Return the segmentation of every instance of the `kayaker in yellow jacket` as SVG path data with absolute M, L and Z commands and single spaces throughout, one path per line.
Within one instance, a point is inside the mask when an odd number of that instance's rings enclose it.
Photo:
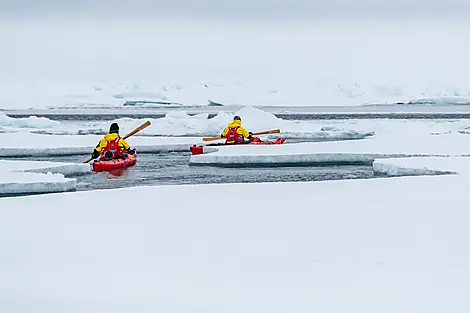
M 124 139 L 120 137 L 119 132 L 119 125 L 116 123 L 112 123 L 110 127 L 109 132 L 100 141 L 95 148 L 92 154 L 92 158 L 94 159 L 103 154 L 106 159 L 125 157 L 126 153 L 134 154 L 136 149 L 131 149 L 128 143 Z
M 246 143 L 244 139 L 244 138 L 251 139 L 253 135 L 253 133 L 249 132 L 243 127 L 241 125 L 241 119 L 239 116 L 235 116 L 232 122 L 228 124 L 228 125 L 224 130 L 221 135 L 221 138 L 226 138 L 226 144 L 241 144 Z

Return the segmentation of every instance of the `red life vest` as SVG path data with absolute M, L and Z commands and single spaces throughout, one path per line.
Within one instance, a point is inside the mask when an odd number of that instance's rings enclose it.
M 239 143 L 243 143 L 244 141 L 243 137 L 239 134 L 237 130 L 238 130 L 239 126 L 238 126 L 234 128 L 229 128 L 229 129 L 226 135 L 226 142 L 232 142 Z
M 110 152 L 112 153 L 112 157 L 115 158 L 124 156 L 124 154 L 119 144 L 120 139 L 119 137 L 114 140 L 110 141 L 109 140 L 105 148 L 103 149 L 102 154 L 105 154 L 106 152 Z

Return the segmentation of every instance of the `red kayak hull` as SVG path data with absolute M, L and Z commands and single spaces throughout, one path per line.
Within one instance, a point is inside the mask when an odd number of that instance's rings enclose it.
M 279 139 L 272 141 L 252 141 L 246 144 L 251 145 L 265 145 L 282 144 L 285 142 L 286 138 L 279 138 Z M 190 147 L 190 150 L 193 155 L 203 154 L 204 150 L 202 145 L 198 146 L 194 145 Z M 225 144 L 221 143 L 223 144 L 210 144 L 206 146 L 224 146 Z
M 135 155 L 131 155 L 129 154 L 126 159 L 122 159 L 104 160 L 100 161 L 98 160 L 93 162 L 92 164 L 92 168 L 94 172 L 98 172 L 109 171 L 131 167 L 135 165 L 137 160 Z
M 274 141 L 252 141 L 249 143 L 247 144 L 252 145 L 264 145 L 279 144 L 283 144 L 285 142 L 286 138 L 280 138 Z

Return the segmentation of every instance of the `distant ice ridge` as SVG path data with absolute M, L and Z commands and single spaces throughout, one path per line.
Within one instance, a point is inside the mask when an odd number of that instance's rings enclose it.
M 0 127 L 21 128 L 28 128 L 45 129 L 57 127 L 61 123 L 45 118 L 40 118 L 33 116 L 26 118 L 13 118 L 9 117 L 4 113 L 0 111 Z
M 294 85 L 280 84 L 265 85 L 254 83 L 239 84 L 233 83 L 190 82 L 184 84 L 153 82 L 130 83 L 128 82 L 108 83 L 40 81 L 26 82 L 0 82 L 0 109 L 65 108 L 142 106 L 149 107 L 168 107 L 222 105 L 297 106 L 336 105 L 353 106 L 371 104 L 403 104 L 416 105 L 457 104 L 470 105 L 470 88 L 466 86 L 451 86 L 430 84 L 416 85 L 398 85 L 392 82 L 375 83 L 377 84 L 344 81 L 332 78 L 320 78 L 316 81 Z
M 255 132 L 273 129 L 281 129 L 281 136 L 289 138 L 302 138 L 316 140 L 360 139 L 374 135 L 373 130 L 365 130 L 345 129 L 337 127 L 317 125 L 307 121 L 303 122 L 283 120 L 270 113 L 251 107 L 245 107 L 235 112 L 222 112 L 213 118 L 208 119 L 208 114 L 189 115 L 184 112 L 169 112 L 164 118 L 152 119 L 152 125 L 138 134 L 140 136 L 218 136 L 235 115 L 242 116 L 242 125 L 249 131 Z M 7 132 L 29 131 L 33 133 L 57 135 L 101 135 L 107 132 L 111 122 L 118 122 L 123 133 L 130 131 L 141 125 L 146 120 L 125 118 L 104 122 L 81 122 L 73 124 L 68 122 L 64 124 L 46 119 L 31 118 L 27 119 L 13 119 L 0 112 L 0 131 Z

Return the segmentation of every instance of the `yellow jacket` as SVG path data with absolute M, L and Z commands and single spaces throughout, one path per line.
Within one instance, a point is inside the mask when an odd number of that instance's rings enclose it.
M 118 135 L 120 134 L 114 133 L 109 133 L 105 135 L 103 139 L 101 139 L 95 149 L 98 152 L 100 152 L 107 146 L 108 142 L 112 141 L 121 136 Z M 130 149 L 130 147 L 128 143 L 123 139 L 121 138 L 119 141 L 119 147 L 120 145 L 121 149 L 126 150 Z
M 241 121 L 237 120 L 233 120 L 224 130 L 221 135 L 222 137 L 226 137 L 227 134 L 230 128 L 240 127 L 237 130 L 238 135 L 244 138 L 249 138 L 249 133 L 246 129 L 241 126 Z

